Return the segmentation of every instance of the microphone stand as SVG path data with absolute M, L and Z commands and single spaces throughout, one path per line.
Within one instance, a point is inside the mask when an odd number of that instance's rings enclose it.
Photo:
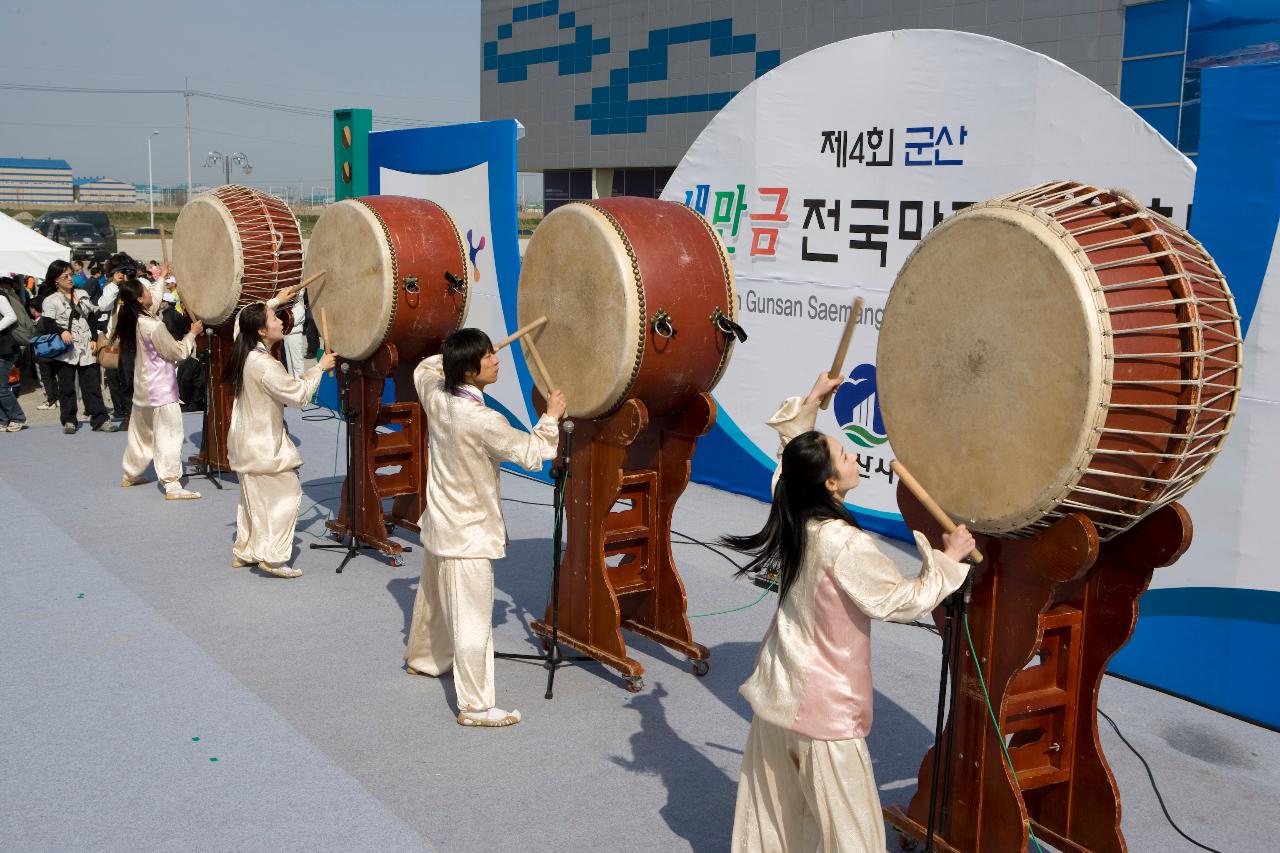
M 564 497 L 571 472 L 570 465 L 574 427 L 573 421 L 564 421 L 563 428 L 565 435 L 563 456 L 552 469 L 551 474 L 554 483 L 553 496 L 553 540 L 550 618 L 551 636 L 543 654 L 495 653 L 495 658 L 522 660 L 539 660 L 548 673 L 547 684 L 544 699 L 553 700 L 553 688 L 556 670 L 570 662 L 595 660 L 588 656 L 563 656 L 560 650 L 558 640 L 558 619 L 562 548 L 562 535 L 564 511 Z
M 932 764 L 927 829 L 924 849 L 926 853 L 934 853 L 935 826 L 944 836 L 949 826 L 950 794 L 955 734 L 954 725 L 947 733 L 944 759 L 942 742 L 947 704 L 954 710 L 960 681 L 958 671 L 960 659 L 962 624 L 971 595 L 972 578 L 967 576 L 961 587 L 951 594 L 944 603 L 947 615 L 946 625 L 942 633 L 942 663 L 939 682 L 938 703 Z M 942 776 L 942 791 L 939 799 L 938 787 L 940 771 Z M 953 674 L 948 686 L 948 673 Z
M 359 414 L 349 403 L 350 386 L 350 364 L 344 360 L 339 365 L 338 371 L 340 386 L 339 400 L 347 437 L 346 448 L 346 474 L 344 482 L 346 517 L 344 521 L 345 531 L 336 544 L 310 543 L 310 550 L 345 550 L 345 555 L 336 569 L 336 573 L 342 573 L 346 565 L 362 550 L 376 550 L 371 547 L 359 544 L 356 534 L 356 508 L 354 504 L 355 476 L 353 469 L 355 436 L 352 429 L 352 422 L 358 418 Z

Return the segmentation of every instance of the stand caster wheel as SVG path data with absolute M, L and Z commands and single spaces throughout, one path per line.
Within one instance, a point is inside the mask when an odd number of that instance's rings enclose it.
M 898 846 L 900 850 L 907 851 L 912 851 L 917 849 L 919 845 L 916 840 L 906 835 L 900 833 L 898 836 Z
M 643 676 L 625 676 L 626 690 L 631 693 L 638 693 L 642 691 L 644 687 L 644 681 Z
M 700 660 L 696 659 L 689 659 L 692 672 L 695 676 L 700 677 L 705 676 L 709 670 L 709 661 L 704 659 Z
M 397 554 L 390 557 L 390 565 L 394 567 L 402 567 L 406 564 L 403 556 Z

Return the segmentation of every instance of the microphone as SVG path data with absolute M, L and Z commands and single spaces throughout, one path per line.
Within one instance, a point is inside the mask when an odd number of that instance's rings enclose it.
M 571 435 L 575 428 L 575 423 L 571 420 L 565 420 L 562 425 L 564 432 Z

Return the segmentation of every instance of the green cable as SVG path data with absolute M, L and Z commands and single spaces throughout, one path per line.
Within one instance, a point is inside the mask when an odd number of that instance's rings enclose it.
M 697 618 L 728 614 L 744 610 L 753 607 L 759 603 L 775 589 L 776 584 L 769 583 L 764 592 L 755 600 L 747 604 L 737 607 L 725 610 L 693 614 L 689 614 L 688 619 Z
M 970 632 L 967 614 L 967 609 L 963 614 L 962 620 L 968 645 L 972 656 L 986 706 L 993 724 L 993 730 L 997 737 L 1003 755 L 1011 773 L 1016 788 L 1021 796 L 1021 789 L 1017 781 L 1017 776 L 1004 739 L 1001 733 L 998 721 L 993 709 L 979 660 Z M 1032 841 L 1037 851 L 1044 853 L 1031 827 L 1031 822 L 1028 818 L 1027 827 Z

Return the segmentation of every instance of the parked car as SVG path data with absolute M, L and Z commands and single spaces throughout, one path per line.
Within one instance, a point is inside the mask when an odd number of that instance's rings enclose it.
M 106 260 L 111 254 L 108 250 L 105 241 L 92 224 L 66 220 L 59 220 L 53 224 L 51 239 L 70 248 L 72 260 Z
M 50 239 L 55 239 L 52 233 L 55 223 L 62 221 L 75 221 L 92 225 L 102 239 L 108 256 L 119 251 L 116 232 L 110 223 L 109 215 L 105 211 L 83 210 L 68 210 L 45 213 L 34 221 L 32 228 Z

